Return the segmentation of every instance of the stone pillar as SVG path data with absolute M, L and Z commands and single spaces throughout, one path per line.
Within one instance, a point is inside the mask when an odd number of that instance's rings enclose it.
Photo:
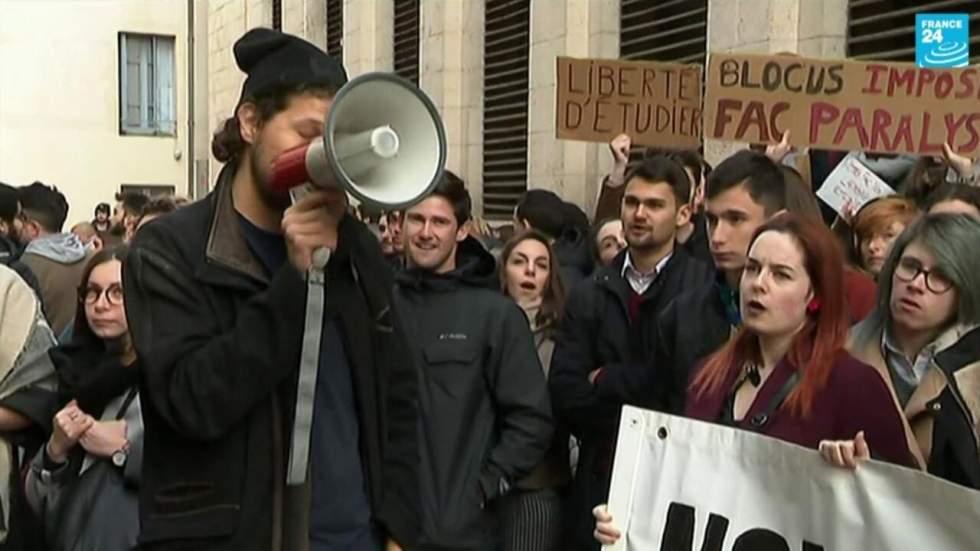
M 273 3 L 272 0 L 244 0 L 245 8 L 244 21 L 246 25 L 246 30 L 249 29 L 262 26 L 272 28 Z
M 326 2 L 322 0 L 282 0 L 282 31 L 299 36 L 318 46 L 324 50 L 326 46 Z
M 345 0 L 343 8 L 344 28 L 343 52 L 344 64 L 351 78 L 367 72 L 393 70 L 393 30 L 394 20 L 392 0 Z
M 192 158 L 194 166 L 192 189 L 187 195 L 196 199 L 204 196 L 212 186 L 210 165 L 214 164 L 210 151 L 210 141 L 213 130 L 210 115 L 210 72 L 209 10 L 207 3 L 194 2 L 193 7 L 194 26 L 193 31 L 194 48 L 192 53 L 194 62 L 194 87 L 192 100 L 194 107 Z
M 550 189 L 567 201 L 583 206 L 590 218 L 594 207 L 600 178 L 612 167 L 612 160 L 605 144 L 558 140 L 555 136 L 556 56 L 567 56 L 585 58 L 619 58 L 619 0 L 556 0 L 552 2 L 531 2 L 531 25 L 529 115 L 528 188 Z
M 236 65 L 232 51 L 233 43 L 252 27 L 262 25 L 271 25 L 271 1 L 263 2 L 256 0 L 214 0 L 208 3 L 209 10 L 207 18 L 208 36 L 208 74 L 207 87 L 209 95 L 208 110 L 208 127 L 210 132 L 216 130 L 223 121 L 233 115 L 233 110 L 237 102 L 245 76 Z M 210 181 L 213 182 L 222 165 L 212 158 L 209 164 Z M 262 3 L 266 4 L 263 16 Z
M 460 176 L 465 182 L 473 200 L 474 213 L 482 213 L 483 109 L 483 90 L 484 4 L 478 0 L 426 0 L 421 2 L 420 41 L 420 88 L 429 95 L 441 116 L 446 130 L 448 145 L 446 168 Z
M 798 53 L 802 56 L 833 59 L 846 57 L 847 0 L 710 0 L 708 16 L 708 52 Z M 705 140 L 705 157 L 711 164 L 716 164 L 735 151 L 744 148 L 745 144 Z

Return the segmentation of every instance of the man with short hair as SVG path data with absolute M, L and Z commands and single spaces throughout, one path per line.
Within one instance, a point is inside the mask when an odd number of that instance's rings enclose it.
M 381 241 L 382 251 L 387 261 L 396 272 L 405 268 L 404 242 L 402 237 L 403 215 L 402 211 L 389 211 L 382 214 L 379 224 L 381 233 Z
M 214 136 L 212 151 L 225 164 L 209 196 L 146 225 L 136 235 L 123 270 L 130 331 L 141 362 L 145 453 L 140 491 L 141 550 L 207 549 L 211 551 L 379 551 L 388 539 L 413 549 L 418 529 L 416 375 L 390 305 L 394 282 L 373 234 L 360 222 L 347 215 L 346 195 L 337 188 L 314 190 L 291 207 L 289 194 L 273 188 L 272 165 L 282 153 L 321 138 L 333 97 L 348 79 L 343 66 L 316 46 L 297 37 L 261 27 L 247 32 L 232 48 L 238 67 L 247 74 L 235 112 Z
M 706 226 L 702 210 L 704 197 L 704 189 L 706 166 L 701 156 L 695 149 L 646 148 L 644 158 L 655 156 L 666 156 L 681 164 L 692 182 L 689 200 L 691 215 L 687 221 L 677 229 L 676 241 L 684 246 L 690 255 L 710 265 L 712 258 L 710 254 L 706 232 Z M 614 161 L 613 169 L 602 180 L 595 210 L 595 220 L 603 220 L 617 215 L 622 198 L 632 144 L 630 136 L 623 134 L 613 139 L 609 145 Z
M 16 188 L 0 182 L 0 264 L 10 267 L 28 284 L 41 301 L 41 289 L 39 281 L 31 269 L 21 261 L 23 250 L 20 240 L 20 235 L 23 224 L 19 199 L 19 192 Z
M 146 204 L 150 202 L 150 197 L 142 193 L 128 192 L 120 192 L 115 195 L 116 203 L 112 217 L 112 225 L 111 232 L 115 235 L 121 237 L 125 243 L 129 243 L 135 231 L 137 222 Z
M 97 232 L 102 233 L 110 231 L 112 224 L 110 218 L 110 208 L 109 204 L 104 202 L 99 204 L 95 207 L 94 218 L 91 223 Z
M 18 196 L 22 209 L 23 224 L 19 236 L 27 245 L 21 259 L 37 277 L 40 287 L 46 315 L 56 335 L 60 336 L 69 326 L 73 320 L 77 309 L 77 292 L 88 257 L 88 252 L 79 238 L 70 232 L 63 232 L 64 223 L 67 216 L 68 206 L 66 199 L 56 188 L 47 186 L 39 182 L 20 188 Z
M 168 214 L 177 210 L 178 206 L 174 198 L 170 196 L 161 196 L 150 200 L 143 208 L 134 226 L 134 232 L 139 230 L 142 226 L 159 217 Z
M 539 463 L 551 443 L 553 425 L 545 380 L 526 317 L 516 303 L 499 292 L 493 257 L 472 237 L 467 235 L 466 224 L 470 217 L 470 199 L 461 179 L 448 172 L 429 196 L 406 211 L 403 223 L 408 269 L 399 274 L 394 304 L 408 335 L 412 356 L 419 367 L 420 432 L 422 436 L 420 489 L 423 505 L 422 538 L 419 549 L 459 549 L 492 551 L 499 549 L 501 528 L 496 525 L 495 504 Z
M 637 404 L 644 405 L 646 393 L 657 393 L 653 400 L 670 413 L 683 414 L 689 377 L 699 362 L 725 344 L 740 324 L 738 292 L 750 242 L 756 230 L 774 215 L 786 208 L 786 183 L 777 165 L 763 154 L 746 150 L 738 152 L 720 163 L 709 176 L 706 187 L 706 216 L 711 250 L 717 272 L 713 280 L 692 288 L 676 297 L 658 318 L 656 344 L 656 367 L 662 372 L 651 382 L 639 382 L 634 386 Z
M 550 371 L 549 386 L 559 421 L 566 422 L 581 442 L 577 474 L 571 490 L 572 509 L 566 523 L 569 528 L 568 549 L 595 549 L 599 546 L 592 537 L 592 508 L 607 501 L 620 410 L 630 394 L 629 381 L 643 373 L 654 370 L 650 338 L 654 334 L 656 318 L 669 301 L 686 288 L 699 285 L 710 278 L 710 268 L 689 256 L 676 241 L 677 229 L 688 222 L 690 215 L 690 180 L 680 164 L 666 157 L 658 156 L 643 161 L 627 175 L 621 213 L 627 247 L 612 262 L 575 287 L 568 296 L 564 319 L 558 332 Z
M 514 217 L 515 227 L 525 229 L 535 229 L 549 238 L 560 268 L 562 278 L 567 288 L 571 288 L 577 283 L 591 274 L 594 267 L 595 261 L 592 257 L 588 239 L 588 219 L 577 206 L 565 202 L 552 191 L 541 189 L 533 189 L 524 193 L 515 209 Z

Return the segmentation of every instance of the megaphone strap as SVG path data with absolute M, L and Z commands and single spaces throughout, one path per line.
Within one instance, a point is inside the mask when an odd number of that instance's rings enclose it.
M 325 296 L 324 289 L 325 280 L 324 269 L 329 259 L 329 249 L 323 248 L 315 252 L 328 251 L 324 254 L 314 254 L 314 262 L 307 274 L 307 296 L 305 322 L 301 354 L 295 411 L 287 475 L 287 484 L 292 486 L 303 485 L 306 480 L 309 459 L 312 424 L 322 332 Z

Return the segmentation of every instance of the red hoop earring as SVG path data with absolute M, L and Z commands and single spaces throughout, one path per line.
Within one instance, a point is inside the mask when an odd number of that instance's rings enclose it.
M 813 314 L 819 311 L 821 305 L 819 300 L 815 296 L 807 305 L 806 309 L 808 314 Z

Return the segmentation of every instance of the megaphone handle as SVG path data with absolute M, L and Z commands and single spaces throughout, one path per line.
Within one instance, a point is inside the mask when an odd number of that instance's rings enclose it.
M 308 182 L 301 185 L 295 186 L 289 189 L 291 204 L 295 205 L 309 194 L 315 190 L 315 186 Z
M 310 444 L 318 367 L 322 337 L 323 315 L 325 303 L 325 268 L 329 261 L 331 253 L 330 248 L 322 247 L 314 251 L 311 265 L 307 273 L 307 298 L 305 312 L 305 321 L 301 353 L 294 419 L 287 475 L 287 484 L 293 486 L 305 484 L 310 454 Z M 309 184 L 291 188 L 290 195 L 294 204 L 300 200 L 314 188 Z

